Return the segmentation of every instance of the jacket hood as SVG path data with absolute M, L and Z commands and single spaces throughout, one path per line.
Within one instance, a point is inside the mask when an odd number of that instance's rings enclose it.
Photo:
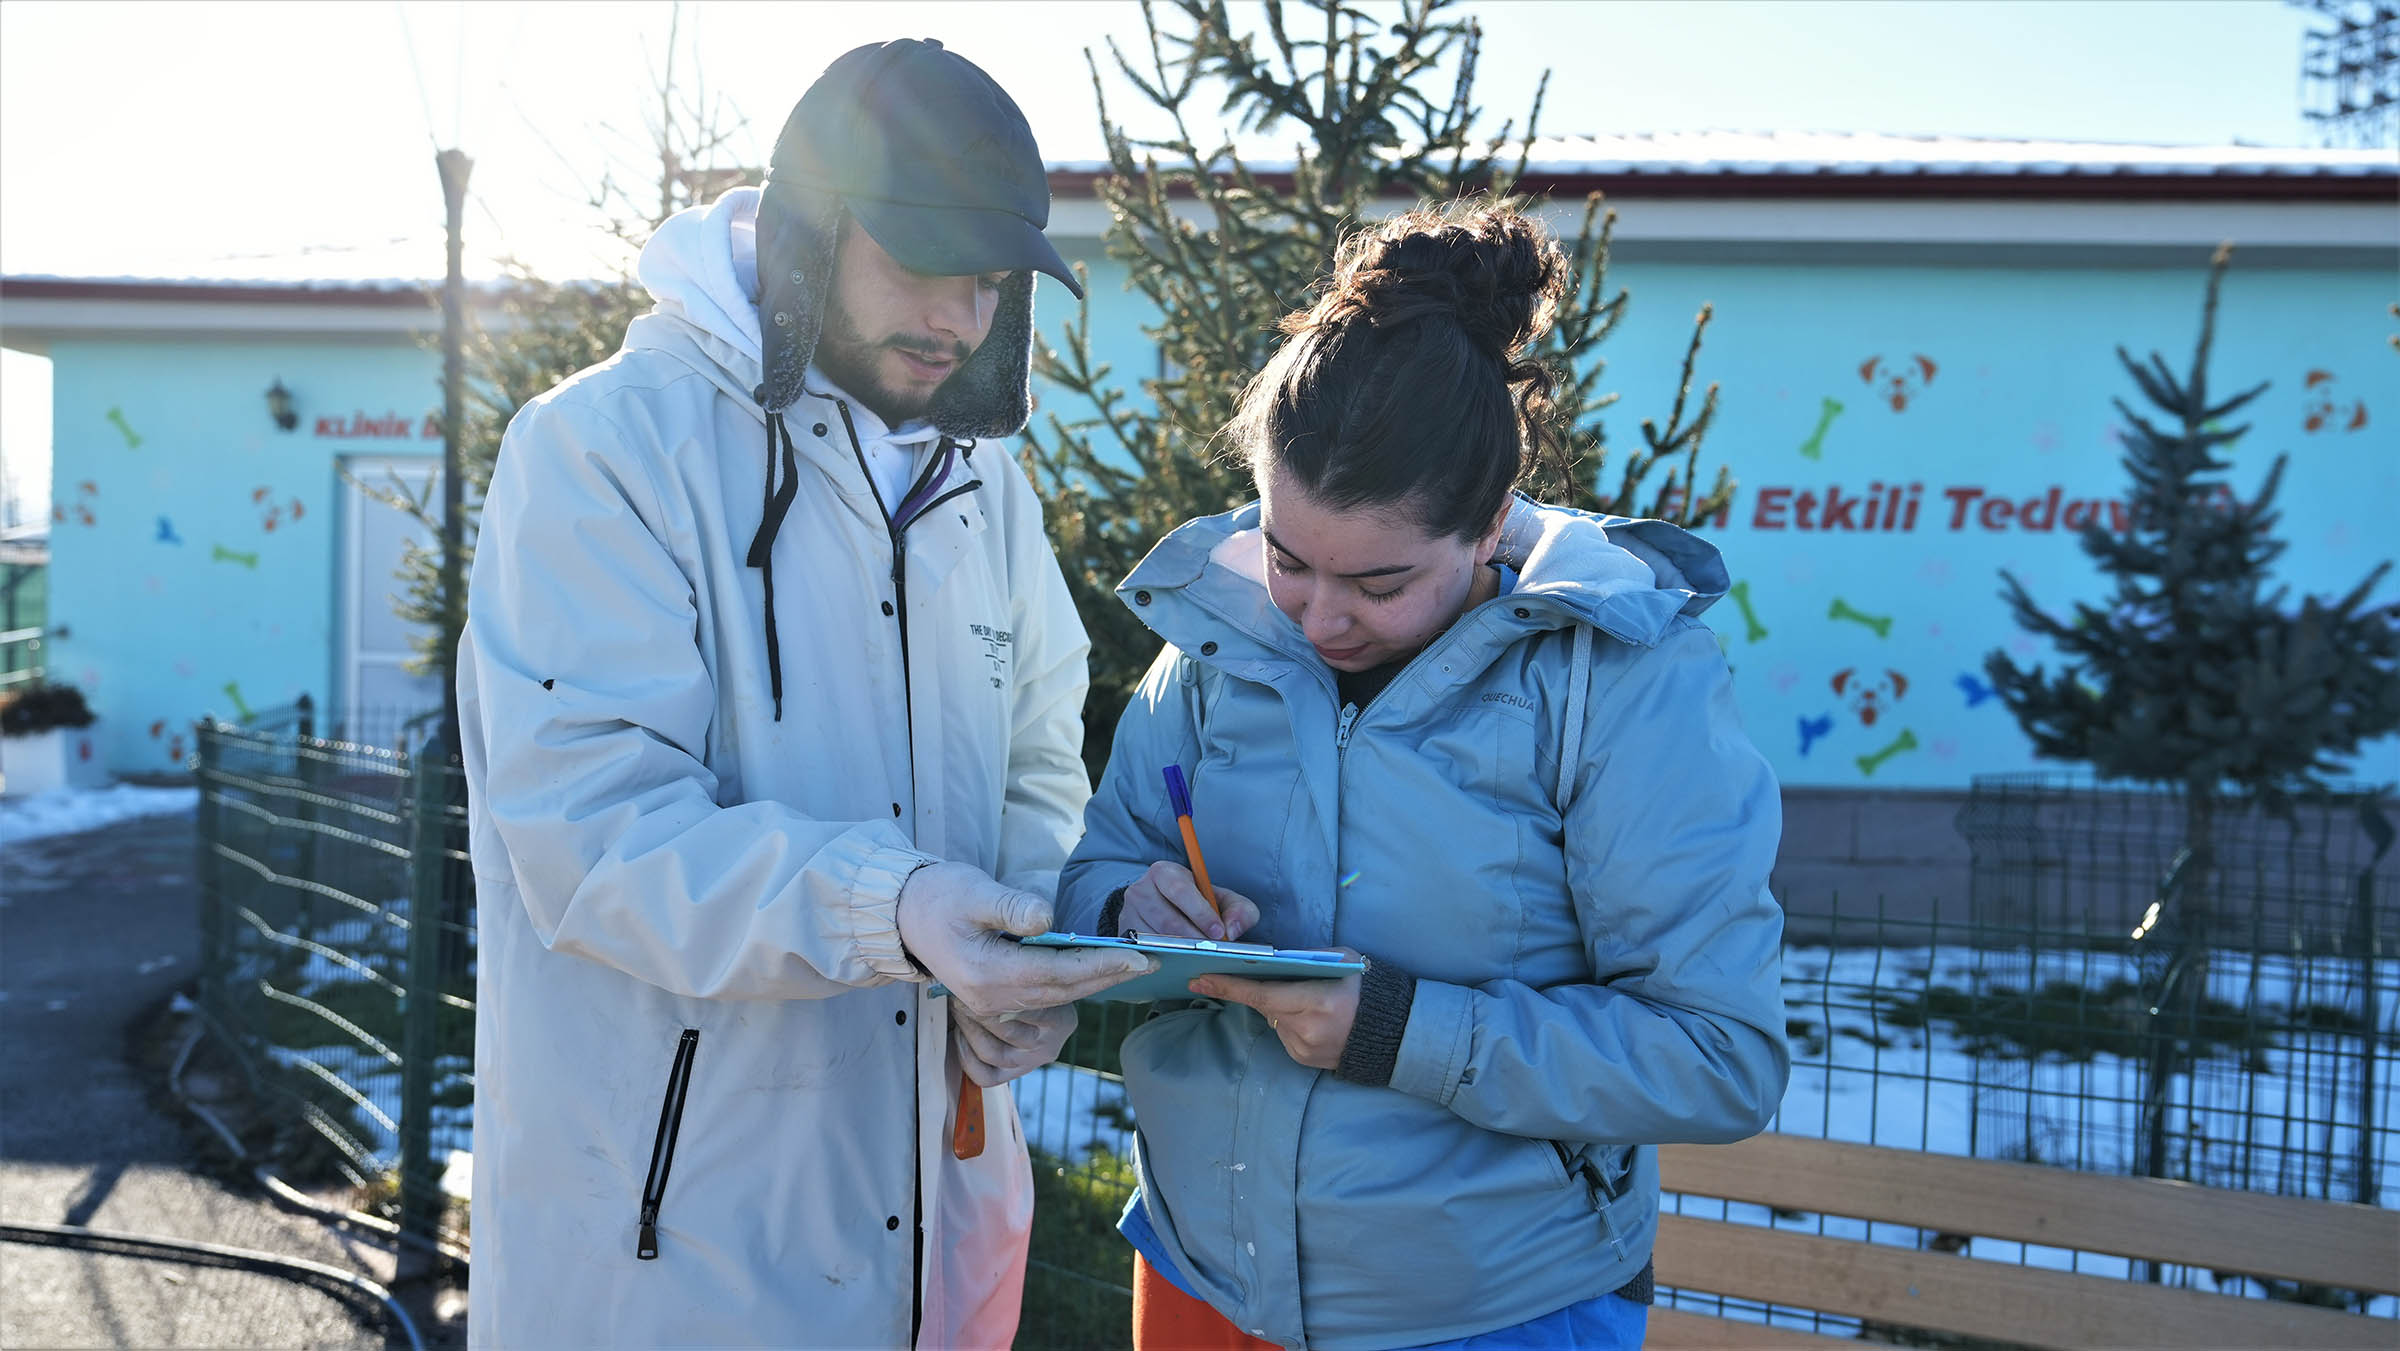
M 678 212 L 662 224 L 640 252 L 636 276 L 654 300 L 655 309 L 628 326 L 625 350 L 670 349 L 691 362 L 691 346 L 707 361 L 700 367 L 739 401 L 750 402 L 760 380 L 762 357 L 758 312 L 752 297 L 755 268 L 755 222 L 760 193 L 756 187 L 731 189 L 711 204 Z
M 1626 643 L 1653 647 L 1678 615 L 1698 615 L 1726 593 L 1730 580 L 1719 549 L 1689 531 L 1663 521 L 1606 516 L 1537 502 L 1519 495 L 1506 520 L 1495 560 L 1519 574 L 1500 611 L 1515 621 L 1495 628 L 1506 641 L 1528 631 L 1584 622 Z M 1116 590 L 1152 631 L 1187 651 L 1226 625 L 1278 653 L 1315 660 L 1298 628 L 1268 600 L 1259 527 L 1260 504 L 1253 502 L 1233 511 L 1188 522 L 1163 539 Z

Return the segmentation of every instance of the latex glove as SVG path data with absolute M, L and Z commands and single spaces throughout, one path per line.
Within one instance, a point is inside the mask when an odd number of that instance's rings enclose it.
M 1245 1005 L 1265 1016 L 1290 1057 L 1299 1065 L 1328 1070 L 1337 1068 L 1357 1015 L 1361 976 L 1350 975 L 1338 980 L 1259 981 L 1219 975 L 1196 977 L 1188 985 L 1192 993 Z M 1344 955 L 1356 961 L 1361 954 L 1343 947 Z
M 1077 1026 L 1078 1016 L 1073 1005 L 1031 1010 L 1025 1013 L 985 1019 L 954 1003 L 952 1010 L 952 1038 L 965 1073 L 975 1083 L 987 1087 L 1009 1082 L 1054 1061 Z
M 1121 928 L 1169 936 L 1227 939 L 1236 937 L 1258 923 L 1261 911 L 1253 901 L 1221 885 L 1211 885 L 1224 913 L 1221 919 L 1200 891 L 1190 871 L 1181 864 L 1161 860 L 1126 888 L 1118 919 Z
M 900 938 L 907 953 L 946 987 L 957 1002 L 984 1020 L 1067 1004 L 1157 968 L 1154 960 L 1135 952 L 1092 949 L 1053 950 L 1021 947 L 1014 939 L 1047 932 L 1052 924 L 1052 904 L 1037 895 L 1002 885 L 970 865 L 946 861 L 915 870 L 904 884 L 896 910 Z

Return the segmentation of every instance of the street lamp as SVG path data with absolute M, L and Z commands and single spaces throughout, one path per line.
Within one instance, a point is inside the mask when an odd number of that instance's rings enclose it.
M 268 409 L 271 417 L 279 429 L 288 432 L 295 429 L 298 419 L 293 404 L 291 392 L 282 385 L 278 377 L 265 394 Z

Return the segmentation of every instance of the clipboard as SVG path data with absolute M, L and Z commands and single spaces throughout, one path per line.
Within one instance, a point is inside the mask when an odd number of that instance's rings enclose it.
M 1104 937 L 1052 932 L 1019 939 L 1023 945 L 1059 948 L 1130 949 L 1157 959 L 1160 969 L 1146 976 L 1135 977 L 1089 997 L 1099 1000 L 1129 1002 L 1192 998 L 1187 982 L 1202 975 L 1221 975 L 1262 980 L 1335 979 L 1364 972 L 1365 963 L 1335 951 L 1274 948 L 1268 945 L 1134 933 L 1124 937 Z

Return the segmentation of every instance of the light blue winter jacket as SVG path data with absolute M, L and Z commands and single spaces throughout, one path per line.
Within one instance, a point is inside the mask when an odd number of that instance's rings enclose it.
M 1726 663 L 1697 614 L 1726 589 L 1717 549 L 1668 524 L 1603 518 L 1520 500 L 1508 520 L 1500 557 L 1520 574 L 1514 589 L 1464 614 L 1355 718 L 1338 708 L 1334 678 L 1265 592 L 1256 505 L 1176 529 L 1134 571 L 1117 592 L 1167 644 L 1120 721 L 1109 767 L 1060 886 L 1060 927 L 1090 932 L 1107 897 L 1156 860 L 1182 857 L 1160 767 L 1179 763 L 1191 782 L 1195 824 L 1213 877 L 1261 904 L 1256 940 L 1297 947 L 1351 946 L 1416 975 L 1415 999 L 1389 1087 L 1366 1087 L 1294 1063 L 1257 1013 L 1213 1000 L 1162 1006 L 1122 1046 L 1138 1131 L 1137 1164 L 1152 1223 L 1185 1280 L 1239 1327 L 1288 1347 L 1388 1349 L 1500 1329 L 1624 1286 L 1650 1258 L 1659 1199 L 1653 1144 L 1732 1141 L 1760 1131 L 1780 1102 L 1788 1071 L 1779 988 L 1781 910 L 1765 888 L 1780 834 L 1778 787 L 1738 722 Z M 1591 625 L 1583 731 L 1561 813 L 1558 764 L 1577 623 Z

